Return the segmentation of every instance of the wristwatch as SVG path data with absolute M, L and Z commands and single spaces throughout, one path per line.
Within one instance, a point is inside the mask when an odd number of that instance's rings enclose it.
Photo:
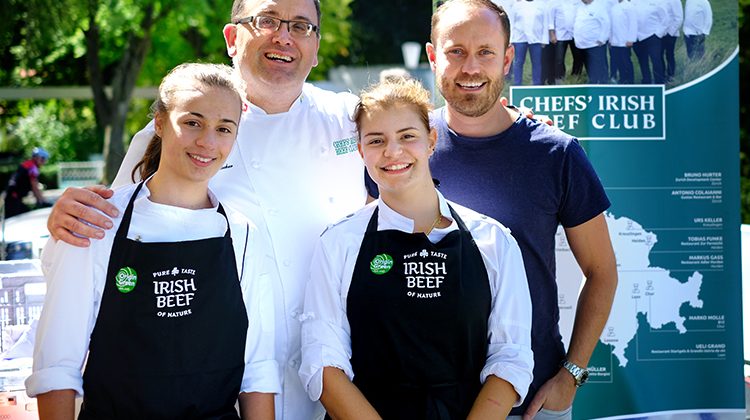
M 574 378 L 576 387 L 582 386 L 587 380 L 589 376 L 589 373 L 587 369 L 579 367 L 579 366 L 567 360 L 563 360 L 562 367 L 566 369 Z

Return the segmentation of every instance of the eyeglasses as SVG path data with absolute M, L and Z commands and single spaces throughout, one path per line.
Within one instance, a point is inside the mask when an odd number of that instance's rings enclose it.
M 288 32 L 292 35 L 298 37 L 309 37 L 313 31 L 318 35 L 318 26 L 306 21 L 280 19 L 275 17 L 259 15 L 239 19 L 233 22 L 235 24 L 249 24 L 256 29 L 260 31 L 268 31 L 273 32 L 278 31 L 282 23 L 286 23 Z

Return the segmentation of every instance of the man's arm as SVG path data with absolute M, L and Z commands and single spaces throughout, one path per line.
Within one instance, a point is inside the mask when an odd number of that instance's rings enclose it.
M 34 177 L 30 177 L 30 184 L 32 191 L 32 192 L 35 197 L 37 204 L 41 204 L 45 201 L 42 193 L 39 187 L 39 183 L 38 178 Z
M 491 374 L 487 379 L 475 401 L 469 414 L 466 420 L 485 420 L 506 418 L 514 404 L 518 400 L 519 396 L 512 385 L 508 382 Z
M 617 285 L 617 272 L 615 258 L 604 214 L 601 214 L 578 226 L 564 229 L 572 251 L 586 279 L 579 298 L 572 335 L 566 358 L 577 366 L 586 367 L 609 316 Z M 543 407 L 553 410 L 563 410 L 571 405 L 576 391 L 574 377 L 562 367 L 556 375 L 543 385 L 530 404 L 523 418 L 530 419 Z
M 356 419 L 369 420 L 382 419 L 379 415 L 357 387 L 351 382 L 346 374 L 342 370 L 332 367 L 325 367 L 323 373 L 323 390 L 320 400 L 327 412 L 333 420 L 346 419 Z
M 239 395 L 239 403 L 241 416 L 242 420 L 273 420 L 275 416 L 274 399 L 274 395 L 270 393 L 262 393 L 256 392 L 244 393 L 244 392 Z
M 37 395 L 38 411 L 40 420 L 73 420 L 75 415 L 75 391 L 69 389 L 65 390 L 57 390 Z
M 47 226 L 52 237 L 75 246 L 84 247 L 89 246 L 90 242 L 89 238 L 100 239 L 105 235 L 103 229 L 112 228 L 112 222 L 107 216 L 114 218 L 118 216 L 118 210 L 105 200 L 113 195 L 112 190 L 102 186 L 94 186 L 85 188 L 68 188 L 56 202 L 49 216 Z M 113 186 L 127 185 L 132 182 L 130 175 L 132 170 L 142 157 L 148 143 L 154 135 L 153 120 L 134 136 L 131 142 L 126 155 L 115 179 Z M 104 215 L 94 209 L 101 211 Z

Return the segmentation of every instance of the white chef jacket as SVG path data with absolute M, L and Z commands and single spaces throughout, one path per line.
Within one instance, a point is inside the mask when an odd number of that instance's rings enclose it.
M 120 217 L 113 220 L 114 227 L 106 232 L 105 237 L 84 248 L 73 246 L 61 241 L 50 240 L 42 256 L 42 266 L 47 283 L 47 293 L 38 325 L 34 351 L 33 373 L 26 381 L 27 394 L 32 397 L 53 390 L 74 389 L 79 397 L 83 392 L 82 368 L 88 352 L 89 340 L 96 322 L 104 289 L 111 249 L 125 209 L 137 185 L 129 185 L 115 190 L 114 196 L 108 200 L 120 210 Z M 225 205 L 230 226 L 238 273 L 242 273 L 240 283 L 249 321 L 245 352 L 245 367 L 240 392 L 256 392 L 281 393 L 280 371 L 275 356 L 274 317 L 271 280 L 272 258 L 267 245 L 257 233 L 257 227 L 240 214 Z M 213 208 L 194 210 L 154 203 L 148 199 L 150 192 L 145 184 L 135 202 L 128 238 L 148 242 L 174 242 L 224 236 L 227 228 L 227 219 L 217 211 L 218 200 L 209 192 Z
M 602 2 L 595 1 L 589 4 L 582 3 L 578 8 L 574 24 L 574 39 L 576 47 L 580 49 L 592 48 L 607 43 L 610 35 L 611 27 L 611 23 L 609 11 Z
M 513 7 L 513 18 L 511 36 L 511 41 L 519 43 L 540 44 L 549 44 L 549 15 L 544 7 L 546 3 L 539 0 L 517 2 Z
M 224 166 L 211 181 L 210 186 L 222 202 L 240 211 L 255 223 L 271 243 L 276 263 L 274 302 L 276 309 L 276 358 L 282 370 L 282 393 L 276 396 L 276 417 L 280 420 L 304 420 L 314 418 L 323 412 L 322 406 L 307 397 L 297 374 L 300 362 L 300 316 L 302 312 L 303 295 L 313 250 L 319 236 L 326 226 L 365 205 L 364 166 L 357 150 L 356 128 L 349 115 L 359 99 L 350 93 L 334 93 L 305 83 L 301 95 L 286 113 L 269 114 L 253 104 L 247 104 L 241 120 L 237 141 Z M 114 183 L 130 182 L 130 172 L 142 155 L 154 131 L 152 122 L 134 137 Z
M 664 4 L 664 0 L 634 0 L 634 7 L 638 20 L 638 41 L 644 40 L 655 34 L 659 39 L 666 34 L 668 21 L 666 8 Z
M 302 363 L 300 377 L 311 399 L 318 400 L 322 392 L 323 367 L 330 366 L 342 369 L 351 380 L 354 375 L 351 365 L 351 331 L 346 315 L 347 297 L 359 251 L 368 223 L 376 207 L 378 208 L 378 230 L 394 229 L 410 233 L 414 230 L 413 221 L 397 213 L 380 200 L 376 200 L 343 221 L 330 227 L 321 237 L 316 249 L 311 268 L 310 281 L 306 289 L 304 319 L 302 327 Z M 452 207 L 462 219 L 476 242 L 488 273 L 492 299 L 491 313 L 488 322 L 488 351 L 486 363 L 479 379 L 484 383 L 488 375 L 494 375 L 511 383 L 520 397 L 516 402 L 516 407 L 523 401 L 532 379 L 533 355 L 531 348 L 531 303 L 525 271 L 519 247 L 507 228 L 490 218 L 451 202 Z M 436 228 L 427 236 L 431 242 L 436 243 L 449 233 L 459 228 L 454 220 L 449 227 L 442 229 Z M 438 193 L 441 215 L 452 220 L 447 201 Z
M 679 37 L 680 33 L 680 28 L 683 23 L 683 17 L 682 0 L 665 0 L 664 6 L 666 10 L 668 21 L 666 25 L 666 34 L 675 37 Z
M 628 42 L 633 43 L 637 42 L 638 29 L 636 12 L 630 0 L 625 0 L 614 5 L 611 10 L 611 24 L 612 26 L 610 40 L 610 45 L 614 47 L 626 47 Z
M 568 41 L 573 39 L 573 30 L 575 18 L 578 7 L 582 4 L 580 0 L 553 0 L 550 4 L 550 29 L 555 31 L 556 39 L 560 41 Z
M 684 15 L 683 31 L 685 35 L 691 36 L 698 35 L 709 35 L 712 25 L 712 10 L 708 0 L 686 0 Z

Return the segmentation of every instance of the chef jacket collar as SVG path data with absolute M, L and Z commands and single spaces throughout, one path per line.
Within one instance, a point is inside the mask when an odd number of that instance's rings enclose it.
M 146 180 L 139 194 L 134 203 L 134 205 L 137 205 L 139 201 L 150 198 L 150 190 L 148 187 L 149 182 L 154 175 L 155 174 L 151 174 Z M 209 187 L 208 192 L 208 197 L 211 204 L 213 210 L 218 210 L 219 201 Z M 158 203 L 154 202 L 150 202 L 151 205 L 162 206 L 163 204 Z
M 261 114 L 265 115 L 268 113 L 266 111 L 254 104 L 248 101 L 243 99 L 243 112 L 248 112 L 254 114 Z M 304 87 L 301 93 L 295 100 L 290 107 L 288 111 L 276 114 L 270 114 L 273 115 L 280 115 L 289 112 L 293 111 L 295 108 L 300 107 L 303 102 L 306 102 L 311 105 L 311 101 L 305 101 Z
M 378 200 L 377 204 L 379 213 L 378 224 L 378 230 L 388 230 L 392 229 L 410 233 L 414 232 L 414 221 L 398 213 L 386 205 L 382 200 Z M 442 233 L 437 236 L 443 236 L 451 231 L 458 229 L 456 222 L 452 218 L 448 204 L 446 200 L 440 192 L 436 190 L 439 202 L 440 214 L 453 222 L 447 228 L 435 228 L 428 236 L 433 240 L 433 233 Z

